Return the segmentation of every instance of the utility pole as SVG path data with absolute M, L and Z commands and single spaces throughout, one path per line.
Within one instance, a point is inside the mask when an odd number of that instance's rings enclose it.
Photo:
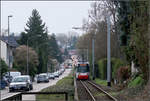
M 88 55 L 89 57 L 88 53 L 89 55 L 88 49 L 87 47 L 87 63 L 88 61 Z
M 29 50 L 28 39 L 27 40 L 27 75 L 29 75 L 29 64 L 28 66 L 29 60 Z
M 95 65 L 94 61 L 95 63 L 95 51 L 94 53 L 95 49 L 95 37 L 94 39 L 95 34 L 92 39 L 92 61 L 93 71 L 92 75 L 93 74 L 92 76 L 94 77 L 92 78 L 94 81 L 95 77 L 95 69 L 94 71 L 95 67 L 94 65 Z M 96 31 L 95 32 L 96 34 Z
M 91 79 L 95 80 L 95 38 L 97 31 L 98 26 L 97 23 L 95 23 L 96 27 L 94 35 L 92 39 L 92 58 L 93 72 L 93 78 Z M 97 7 L 95 3 L 94 11 L 95 17 L 96 15 L 96 21 L 97 19 L 97 12 L 96 7 Z
M 111 45 L 110 47 L 110 40 L 111 40 L 110 36 L 111 38 L 110 33 L 110 18 L 107 14 L 107 85 L 110 86 L 111 86 L 111 47 L 110 49 Z

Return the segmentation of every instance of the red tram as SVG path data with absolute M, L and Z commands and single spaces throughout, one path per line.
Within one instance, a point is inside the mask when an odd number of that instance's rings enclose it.
M 76 68 L 76 79 L 79 80 L 85 80 L 89 79 L 89 64 L 87 63 L 80 63 L 82 64 L 78 64 L 78 66 Z

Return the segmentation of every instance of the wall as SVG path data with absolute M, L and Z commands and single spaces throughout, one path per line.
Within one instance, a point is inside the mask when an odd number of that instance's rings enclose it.
M 1 48 L 0 49 L 1 49 L 0 53 L 1 51 L 0 55 L 1 53 L 1 57 L 6 63 L 7 64 L 8 64 L 7 55 L 7 50 L 6 43 L 0 40 L 1 44 Z

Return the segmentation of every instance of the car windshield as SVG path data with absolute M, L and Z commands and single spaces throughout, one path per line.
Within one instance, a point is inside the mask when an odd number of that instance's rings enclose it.
M 14 82 L 25 82 L 29 79 L 26 77 L 17 77 L 19 78 L 15 78 L 11 81 Z
M 39 75 L 38 78 L 46 78 L 46 75 Z

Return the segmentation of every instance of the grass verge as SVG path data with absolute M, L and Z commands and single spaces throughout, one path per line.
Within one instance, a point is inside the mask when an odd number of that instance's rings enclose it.
M 107 86 L 107 81 L 106 80 L 102 80 L 98 78 L 97 77 L 94 81 L 95 83 L 100 85 Z
M 60 80 L 55 84 L 57 85 L 51 86 L 42 90 L 41 92 L 68 92 L 68 101 L 73 101 L 74 99 L 74 86 L 73 73 L 70 73 L 69 76 L 66 77 Z M 41 94 L 36 96 L 36 101 L 65 101 L 65 95 L 61 94 L 63 95 L 59 94 L 51 95 L 43 95 Z

